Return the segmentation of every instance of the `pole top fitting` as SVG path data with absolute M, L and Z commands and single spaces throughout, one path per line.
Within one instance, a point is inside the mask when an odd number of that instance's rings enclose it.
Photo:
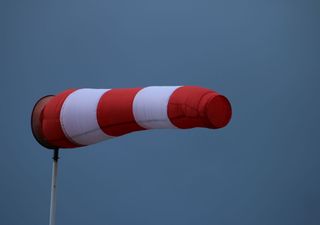
M 59 149 L 54 149 L 53 158 L 54 161 L 58 161 L 59 157 Z

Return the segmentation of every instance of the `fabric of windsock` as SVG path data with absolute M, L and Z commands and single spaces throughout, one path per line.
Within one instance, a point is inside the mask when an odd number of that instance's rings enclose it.
M 215 129 L 225 127 L 230 120 L 232 112 L 230 103 L 227 98 L 212 90 L 196 86 L 152 86 L 143 88 L 88 89 L 70 89 L 58 94 L 50 99 L 46 104 L 41 113 L 41 130 L 42 138 L 52 146 L 59 148 L 74 148 L 88 145 L 136 131 L 152 129 L 172 128 L 181 129 L 200 127 Z

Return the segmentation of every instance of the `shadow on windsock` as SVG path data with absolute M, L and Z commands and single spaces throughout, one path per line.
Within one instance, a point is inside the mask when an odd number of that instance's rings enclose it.
M 45 147 L 51 149 L 80 147 L 92 144 L 115 137 L 142 130 L 171 128 L 178 129 L 186 129 L 200 127 L 212 129 L 216 129 L 224 127 L 229 123 L 232 113 L 231 105 L 226 97 L 212 90 L 206 88 L 195 86 L 152 86 L 144 88 L 88 89 L 70 89 L 58 94 L 54 96 L 46 96 L 40 99 L 35 105 L 32 114 L 32 118 L 31 122 L 33 134 L 37 141 Z

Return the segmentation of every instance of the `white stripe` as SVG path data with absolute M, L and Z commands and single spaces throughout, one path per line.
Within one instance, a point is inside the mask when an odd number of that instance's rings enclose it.
M 88 145 L 96 143 L 103 140 L 111 138 L 111 136 L 109 136 L 102 131 L 97 121 L 97 106 L 100 99 L 102 95 L 110 89 L 79 89 L 69 95 L 64 102 L 61 110 L 60 119 L 61 124 L 64 132 L 67 137 L 72 139 L 72 141 L 81 145 Z
M 140 90 L 136 95 L 133 102 L 133 112 L 136 122 L 141 126 L 146 129 L 172 128 L 176 128 L 171 122 L 168 117 L 167 110 L 168 102 L 171 95 L 176 89 L 181 86 L 150 86 L 152 87 L 147 87 Z

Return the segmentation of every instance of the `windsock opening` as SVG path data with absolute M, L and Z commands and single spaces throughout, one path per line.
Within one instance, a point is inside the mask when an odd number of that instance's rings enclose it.
M 54 97 L 53 95 L 49 95 L 41 98 L 37 101 L 33 108 L 31 118 L 31 125 L 32 133 L 34 137 L 37 141 L 40 144 L 44 147 L 50 149 L 56 149 L 56 147 L 52 145 L 47 141 L 45 139 L 42 132 L 42 113 L 45 106 L 48 102 L 50 99 Z
M 70 89 L 53 96 L 46 96 L 42 98 L 36 103 L 32 112 L 31 125 L 33 134 L 36 140 L 43 146 L 50 149 L 65 148 L 74 148 L 94 144 L 98 142 L 137 131 L 152 129 L 161 129 L 165 128 L 182 129 L 186 129 L 200 127 L 214 129 L 222 128 L 228 124 L 232 115 L 232 110 L 231 105 L 227 98 L 212 90 L 206 88 L 195 86 L 153 86 L 144 88 L 89 89 Z

